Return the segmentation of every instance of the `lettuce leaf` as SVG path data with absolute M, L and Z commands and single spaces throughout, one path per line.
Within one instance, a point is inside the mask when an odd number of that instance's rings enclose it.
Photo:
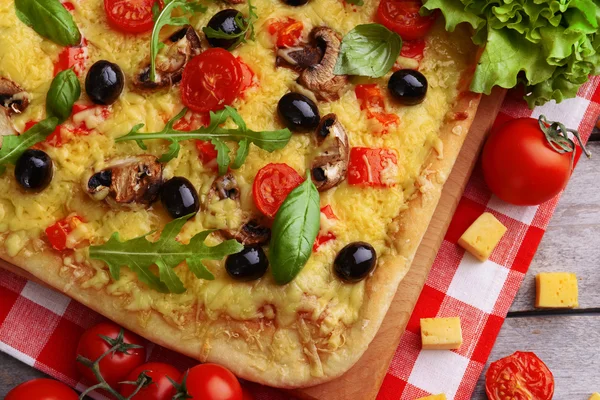
M 473 29 L 473 43 L 485 47 L 477 66 L 471 88 L 475 92 L 489 94 L 494 86 L 511 88 L 522 82 L 527 88 L 525 98 L 531 108 L 551 100 L 559 102 L 566 98 L 575 96 L 580 86 L 587 81 L 589 75 L 600 75 L 600 1 L 596 0 L 424 0 L 424 9 L 432 11 L 438 8 L 444 14 L 447 31 L 453 31 L 460 23 L 468 23 Z

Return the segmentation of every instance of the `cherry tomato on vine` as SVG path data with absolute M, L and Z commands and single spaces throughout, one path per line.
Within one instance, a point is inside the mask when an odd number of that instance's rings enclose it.
M 293 168 L 286 164 L 280 163 L 271 163 L 260 169 L 255 178 L 253 185 L 253 197 L 255 205 L 262 213 L 271 218 L 275 217 L 276 213 L 287 196 L 292 190 L 302 183 L 304 179 Z
M 174 382 L 180 382 L 181 378 L 181 373 L 174 367 L 168 364 L 157 362 L 150 362 L 141 365 L 131 371 L 125 380 L 130 381 L 136 381 L 139 375 L 143 372 L 152 379 L 152 383 L 146 387 L 142 388 L 131 400 L 171 400 L 176 392 L 175 388 L 167 377 L 171 378 Z M 126 397 L 131 396 L 136 389 L 135 385 L 121 383 L 119 393 Z
M 99 364 L 100 372 L 106 381 L 111 387 L 116 388 L 119 382 L 125 380 L 131 371 L 145 362 L 146 354 L 146 350 L 143 348 L 128 349 L 126 353 L 117 351 L 104 357 Z M 116 339 L 121 331 L 121 327 L 111 322 L 103 322 L 87 330 L 80 338 L 77 349 L 77 354 L 82 356 L 92 361 L 97 359 L 112 347 L 107 341 L 98 335 L 102 335 L 112 339 Z M 91 369 L 79 362 L 77 362 L 77 369 L 85 379 L 92 383 L 97 383 L 97 380 Z M 140 337 L 129 331 L 125 330 L 123 338 L 124 343 L 138 345 L 142 346 L 144 343 Z
M 425 16 L 421 16 L 419 12 L 422 6 L 422 0 L 381 0 L 377 12 L 377 20 L 389 29 L 399 34 L 405 40 L 414 40 L 424 37 L 429 31 L 433 25 L 436 19 L 437 13 L 435 12 Z
M 115 29 L 128 33 L 139 33 L 146 32 L 152 29 L 154 25 L 152 9 L 157 0 L 104 0 L 104 7 L 109 24 Z M 159 6 L 163 5 L 161 0 Z
M 239 94 L 243 78 L 243 71 L 238 60 L 229 52 L 221 48 L 210 48 L 190 60 L 185 67 L 182 74 L 181 87 L 181 95 L 183 103 L 193 111 L 200 112 L 217 111 L 232 103 Z
M 509 203 L 517 205 L 538 205 L 553 198 L 563 190 L 571 176 L 573 165 L 573 152 L 560 153 L 553 149 L 541 128 L 537 120 L 530 118 L 519 118 L 507 122 L 492 132 L 484 147 L 482 155 L 482 166 L 485 179 L 492 192 L 501 199 Z M 576 152 L 580 147 L 575 147 Z
M 190 369 L 187 374 L 186 383 L 187 393 L 195 400 L 243 400 L 242 389 L 239 382 L 233 373 L 220 365 L 207 363 L 198 365 Z
M 551 400 L 554 393 L 554 378 L 551 372 L 545 364 L 532 352 L 515 352 L 515 353 L 492 363 L 486 373 L 486 393 L 489 400 L 501 400 L 508 399 L 525 400 L 529 399 L 542 400 Z
M 61 382 L 54 380 L 45 378 L 41 378 L 25 382 L 15 387 L 6 395 L 5 400 L 78 400 L 78 394 L 68 386 Z

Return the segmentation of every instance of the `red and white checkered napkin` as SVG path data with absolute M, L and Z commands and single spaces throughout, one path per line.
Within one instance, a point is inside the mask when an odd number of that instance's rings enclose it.
M 538 207 L 517 207 L 509 205 L 492 196 L 483 181 L 480 170 L 476 169 L 466 189 L 415 309 L 388 371 L 379 394 L 379 399 L 412 400 L 429 394 L 444 393 L 450 399 L 469 399 L 484 366 L 505 317 L 523 279 L 557 203 L 558 198 Z M 75 369 L 76 344 L 85 329 L 102 320 L 101 316 L 63 295 L 23 279 L 4 271 L 0 271 L 0 350 L 79 389 L 83 388 Z M 545 115 L 552 120 L 561 120 L 567 127 L 578 128 L 585 140 L 589 136 L 600 110 L 600 78 L 595 78 L 581 89 L 577 98 L 565 101 L 559 105 L 551 104 L 530 111 L 524 102 L 509 95 L 496 121 L 497 125 L 511 118 Z M 457 240 L 467 227 L 484 211 L 491 211 L 509 229 L 487 263 L 480 263 L 456 245 Z M 420 351 L 419 318 L 436 316 L 461 316 L 464 342 L 458 351 Z M 150 345 L 150 360 L 170 362 L 183 370 L 196 362 L 159 346 Z M 290 397 L 272 389 L 252 385 L 257 400 L 278 400 Z

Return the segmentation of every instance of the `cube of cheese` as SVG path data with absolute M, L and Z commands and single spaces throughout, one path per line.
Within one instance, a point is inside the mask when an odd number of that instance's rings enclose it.
M 572 308 L 578 306 L 578 287 L 576 275 L 574 273 L 558 272 L 540 273 L 536 276 L 536 298 L 535 307 L 540 308 Z
M 436 395 L 432 395 L 424 397 L 417 399 L 418 400 L 447 400 L 445 394 L 438 394 Z M 596 400 L 594 399 L 589 399 L 592 400 Z
M 422 349 L 458 349 L 462 344 L 462 333 L 459 317 L 454 317 L 450 318 L 424 318 L 420 320 L 421 327 Z
M 589 400 L 600 400 L 600 393 L 596 393 L 598 392 L 594 393 L 593 393 L 591 397 L 590 396 Z
M 494 249 L 497 245 L 507 229 L 495 216 L 488 212 L 485 212 L 467 229 L 459 239 L 458 244 L 481 261 L 487 260 Z

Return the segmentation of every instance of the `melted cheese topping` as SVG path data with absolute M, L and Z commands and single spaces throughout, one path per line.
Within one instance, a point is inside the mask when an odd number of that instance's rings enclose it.
M 398 164 L 385 169 L 385 180 L 398 184 L 389 188 L 363 188 L 342 183 L 337 187 L 321 194 L 321 206 L 330 204 L 338 219 L 330 226 L 337 239 L 314 253 L 300 274 L 289 285 L 277 286 L 268 272 L 261 280 L 245 283 L 233 282 L 225 272 L 223 262 L 209 261 L 207 265 L 217 278 L 213 281 L 198 280 L 183 264 L 174 269 L 189 289 L 182 295 L 162 294 L 146 289 L 126 267 L 119 281 L 112 281 L 103 262 L 89 260 L 85 246 L 65 257 L 60 273 L 67 275 L 84 288 L 103 290 L 116 297 L 127 310 L 160 312 L 173 325 L 184 325 L 202 312 L 203 318 L 216 319 L 225 316 L 238 320 L 273 319 L 281 326 L 288 326 L 296 321 L 299 313 L 313 321 L 319 321 L 319 335 L 327 340 L 329 350 L 343 345 L 342 327 L 356 323 L 364 297 L 364 282 L 345 284 L 334 276 L 331 265 L 336 254 L 346 243 L 359 240 L 371 243 L 380 255 L 393 250 L 387 241 L 388 226 L 418 190 L 424 191 L 423 163 L 434 147 L 443 156 L 438 131 L 457 94 L 456 85 L 473 51 L 466 34 L 447 34 L 439 23 L 428 39 L 426 51 L 420 69 L 429 80 L 429 91 L 423 104 L 410 107 L 399 106 L 388 99 L 386 108 L 400 117 L 400 123 L 386 134 L 374 133 L 373 123 L 360 108 L 353 89 L 356 83 L 375 81 L 385 87 L 388 77 L 377 80 L 355 78 L 338 101 L 318 104 L 321 114 L 336 113 L 349 134 L 350 145 L 394 149 L 398 155 Z M 11 257 L 22 251 L 35 251 L 34 238 L 44 238 L 43 229 L 70 214 L 77 214 L 87 221 L 79 234 L 94 243 L 104 243 L 115 230 L 126 240 L 160 228 L 169 220 L 158 202 L 147 210 L 113 209 L 88 197 L 81 188 L 92 170 L 101 168 L 109 158 L 144 153 L 134 142 L 114 143 L 114 139 L 126 133 L 136 124 L 144 122 L 146 131 L 157 131 L 182 108 L 178 87 L 151 92 L 136 92 L 129 83 L 119 100 L 110 109 L 110 117 L 104 120 L 93 113 L 81 113 L 77 120 L 96 130 L 88 136 L 73 137 L 61 147 L 45 147 L 55 164 L 55 175 L 49 187 L 40 193 L 25 193 L 18 187 L 11 167 L 0 179 L 0 239 Z M 378 0 L 367 0 L 362 7 L 349 6 L 340 0 L 311 0 L 306 7 L 292 8 L 277 0 L 255 0 L 259 19 L 256 23 L 256 40 L 244 44 L 233 51 L 255 72 L 257 83 L 233 104 L 252 130 L 282 128 L 275 115 L 278 99 L 295 86 L 296 73 L 286 68 L 276 68 L 273 39 L 267 29 L 270 21 L 288 16 L 303 21 L 306 36 L 313 26 L 327 25 L 344 34 L 359 24 L 372 22 Z M 26 122 L 44 118 L 45 96 L 52 78 L 53 66 L 62 48 L 39 36 L 16 18 L 12 2 L 2 2 L 0 8 L 0 74 L 18 83 L 31 95 L 31 104 L 24 114 L 14 118 L 15 125 L 21 132 Z M 74 0 L 74 17 L 88 43 L 89 66 L 102 58 L 117 63 L 129 79 L 149 52 L 149 34 L 124 35 L 107 26 L 102 0 Z M 245 213 L 256 212 L 251 193 L 251 186 L 258 169 L 271 162 L 285 162 L 303 175 L 312 162 L 313 146 L 309 135 L 295 134 L 285 149 L 269 153 L 252 145 L 246 163 L 234 173 L 241 187 L 241 202 Z M 184 142 L 179 156 L 165 166 L 165 177 L 184 176 L 195 185 L 203 202 L 216 174 L 202 165 L 192 142 Z M 180 238 L 184 241 L 205 228 L 239 227 L 243 214 L 233 203 L 221 202 L 208 212 L 201 212 L 185 226 Z M 222 5 L 211 2 L 207 13 L 192 17 L 193 26 L 199 31 Z M 147 142 L 151 154 L 160 155 L 166 148 L 165 143 Z M 236 7 L 245 12 L 246 5 Z

